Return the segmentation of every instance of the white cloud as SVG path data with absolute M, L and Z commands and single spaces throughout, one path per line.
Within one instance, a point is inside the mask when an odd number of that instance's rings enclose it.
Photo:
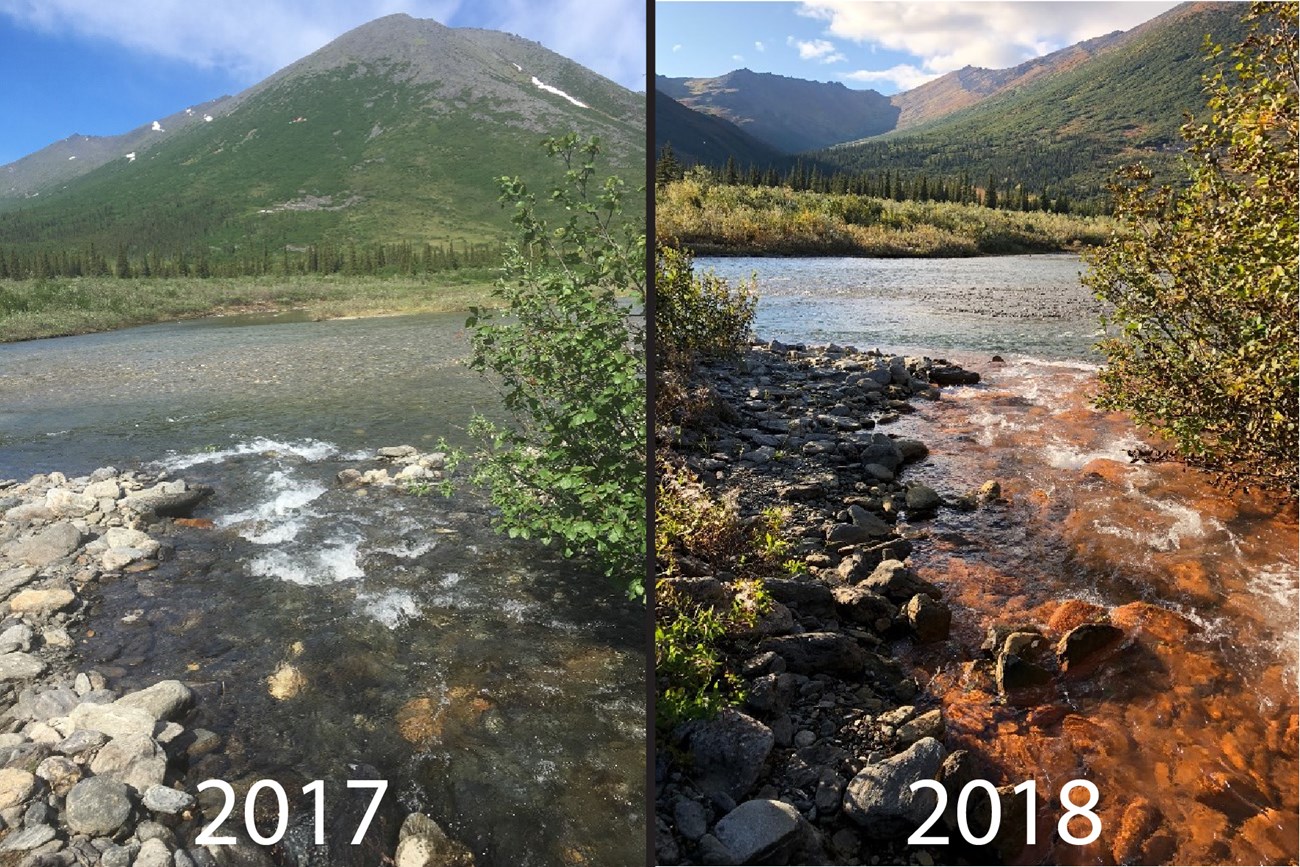
M 683 47 L 683 45 L 679 43 L 672 45 L 671 51 L 674 53 L 677 53 L 681 51 Z
M 1134 27 L 1177 4 L 1163 0 L 1156 2 L 852 2 L 848 0 L 803 0 L 798 14 L 827 22 L 827 35 L 915 55 L 925 73 L 941 74 L 968 65 L 995 68 L 1005 68 L 1089 38 Z M 909 73 L 895 67 L 903 77 Z
M 798 40 L 791 36 L 787 38 L 787 44 L 798 49 L 801 60 L 817 60 L 823 63 L 831 63 L 845 60 L 844 55 L 836 51 L 836 46 L 828 41 L 819 39 L 807 40 Z
M 218 3 L 195 3 L 190 0 L 119 0 L 91 3 L 80 0 L 0 0 L 0 15 L 21 27 L 98 41 L 109 41 L 125 48 L 203 68 L 220 70 L 250 84 L 319 48 L 346 31 L 381 16 L 400 12 L 457 26 L 474 26 L 505 30 L 534 40 L 630 88 L 643 89 L 645 69 L 645 5 L 635 0 L 590 3 L 585 0 L 496 0 L 491 4 L 471 4 L 458 0 L 224 0 Z
M 766 45 L 761 41 L 755 41 L 754 45 L 755 49 L 761 53 L 766 51 Z
M 924 71 L 911 64 L 902 64 L 883 70 L 859 70 L 852 72 L 839 74 L 838 78 L 871 84 L 892 83 L 900 91 L 910 90 L 936 78 L 939 74 Z
M 744 62 L 744 56 L 740 54 L 733 54 L 731 57 L 733 61 L 740 62 Z

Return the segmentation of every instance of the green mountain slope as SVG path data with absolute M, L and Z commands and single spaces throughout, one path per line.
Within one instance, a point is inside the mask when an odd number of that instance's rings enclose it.
M 726 119 L 756 138 L 785 153 L 793 153 L 827 146 L 888 131 L 894 128 L 900 110 L 874 90 L 852 90 L 839 83 L 823 83 L 740 69 L 715 78 L 670 78 L 656 75 L 656 88 L 689 108 Z
M 644 181 L 644 98 L 536 44 L 507 34 L 448 28 L 432 21 L 394 14 L 356 29 L 233 98 L 234 107 L 223 116 L 182 129 L 131 160 L 118 158 L 83 176 L 41 191 L 41 196 L 0 205 L 0 247 L 26 249 L 97 245 L 102 249 L 156 250 L 201 249 L 216 255 L 319 243 L 421 242 L 448 239 L 488 240 L 504 234 L 510 216 L 497 205 L 496 177 L 516 174 L 531 179 L 554 178 L 558 168 L 537 146 L 542 138 L 571 130 L 603 138 L 609 163 L 635 185 Z
M 667 144 L 671 144 L 675 158 L 684 165 L 698 164 L 722 166 L 732 157 L 741 169 L 751 166 L 761 169 L 771 166 L 783 166 L 789 161 L 781 152 L 720 117 L 690 109 L 660 91 L 656 91 L 654 99 L 654 114 L 655 148 L 657 153 Z
M 845 170 L 872 172 L 892 170 L 907 177 L 923 174 L 953 177 L 964 174 L 977 184 L 1024 183 L 1032 192 L 1047 188 L 1099 207 L 1104 199 L 1103 187 L 1117 166 L 1140 159 L 1170 178 L 1181 146 L 1178 131 L 1186 112 L 1204 113 L 1201 76 L 1209 69 L 1203 60 L 1205 36 L 1226 44 L 1239 41 L 1246 30 L 1240 19 L 1246 10 L 1244 3 L 1183 4 L 1146 24 L 1123 43 L 1065 71 L 995 95 L 971 107 L 912 128 L 816 153 L 816 157 Z

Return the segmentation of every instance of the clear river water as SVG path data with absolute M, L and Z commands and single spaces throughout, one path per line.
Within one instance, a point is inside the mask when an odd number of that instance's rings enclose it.
M 341 791 L 345 780 L 368 775 L 348 765 L 369 765 L 385 777 L 403 809 L 427 812 L 488 865 L 642 864 L 645 857 L 645 612 L 600 578 L 493 533 L 485 505 L 471 494 L 417 496 L 400 489 L 351 491 L 334 482 L 341 468 L 373 468 L 376 447 L 405 444 L 432 451 L 441 437 L 461 444 L 472 411 L 494 414 L 497 403 L 488 383 L 460 363 L 468 351 L 462 315 L 428 315 L 322 322 L 287 315 L 218 318 L 0 346 L 0 479 L 58 470 L 72 477 L 106 465 L 163 471 L 216 489 L 194 515 L 214 522 L 211 529 L 173 527 L 162 539 L 176 551 L 154 571 L 105 584 L 81 648 L 89 663 L 128 688 L 168 677 L 208 685 L 199 724 L 227 735 L 225 747 L 197 770 L 197 778 L 279 779 L 291 793 L 315 778 Z M 273 699 L 265 679 L 284 664 L 298 669 L 306 685 L 291 699 Z
M 945 389 L 939 402 L 922 402 L 888 429 L 927 442 L 931 457 L 905 474 L 950 496 L 997 478 L 1007 503 L 969 513 L 947 510 L 910 528 L 922 537 L 911 559 L 921 576 L 941 586 L 954 610 L 953 637 L 941 645 L 899 648 L 947 711 L 949 747 L 972 749 L 1000 774 L 999 785 L 1035 778 L 1038 792 L 1053 794 L 1037 816 L 1038 843 L 1020 854 L 1020 863 L 1296 864 L 1297 855 L 1297 737 L 1298 569 L 1296 509 L 1256 495 L 1226 495 L 1201 474 L 1169 464 L 1131 464 L 1127 452 L 1149 440 L 1121 414 L 1099 412 L 1090 403 L 1100 359 L 1092 352 L 1100 308 L 1078 281 L 1084 263 L 1072 254 L 943 260 L 705 258 L 695 265 L 737 282 L 756 274 L 760 299 L 755 330 L 761 337 L 946 357 L 982 374 L 979 385 Z M 990 624 L 1045 624 L 1071 599 L 1102 606 L 1127 635 L 1119 653 L 1091 677 L 1070 683 L 1044 702 L 1027 708 L 1002 704 L 972 661 Z M 1069 846 L 1055 833 L 1060 785 L 1074 778 L 1091 779 L 1099 788 L 1103 835 L 1089 846 Z

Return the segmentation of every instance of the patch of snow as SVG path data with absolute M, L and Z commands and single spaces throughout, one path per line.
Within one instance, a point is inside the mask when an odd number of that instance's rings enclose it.
M 73 155 L 68 157 L 69 160 L 75 160 L 77 156 Z
M 155 120 L 152 124 L 151 130 L 156 131 L 162 132 L 164 130 L 159 121 Z
M 192 116 L 193 112 L 192 108 L 186 108 L 184 113 L 188 116 Z
M 558 95 L 566 99 L 578 107 L 589 108 L 590 106 L 571 96 L 560 89 L 542 82 L 536 76 L 532 76 L 531 80 L 534 86 L 545 91 Z
M 202 119 L 206 122 L 211 122 L 213 121 L 213 117 L 209 114 L 205 114 Z
M 515 63 L 511 64 L 515 67 L 517 71 L 522 72 L 522 68 L 519 64 Z
M 129 162 L 133 162 L 136 158 L 136 152 L 131 152 L 127 154 L 126 153 L 125 157 Z

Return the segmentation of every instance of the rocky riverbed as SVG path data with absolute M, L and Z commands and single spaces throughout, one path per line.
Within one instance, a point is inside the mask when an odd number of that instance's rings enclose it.
M 198 789 L 212 763 L 204 760 L 231 747 L 226 733 L 202 728 L 205 705 L 221 702 L 223 683 L 169 679 L 130 692 L 114 686 L 115 666 L 87 667 L 78 653 L 102 585 L 137 580 L 174 556 L 179 526 L 210 527 L 212 522 L 188 517 L 211 490 L 162 475 L 107 467 L 74 479 L 55 471 L 19 481 L 0 481 L 0 707 L 0 864 L 180 867 L 225 864 L 339 864 L 393 862 L 404 867 L 474 864 L 473 855 L 421 812 L 398 816 L 391 796 L 379 810 L 362 845 L 352 847 L 349 839 L 357 817 L 349 817 L 347 834 L 330 826 L 326 844 L 313 845 L 308 820 L 295 813 L 285 838 L 275 846 L 256 846 L 242 827 L 243 798 L 252 781 L 235 784 L 239 803 L 217 834 L 236 838 L 234 845 L 197 845 L 196 836 L 218 816 L 225 802 L 218 789 Z M 376 463 L 340 472 L 340 486 L 425 485 L 441 479 L 441 457 L 399 447 L 380 450 Z M 291 663 L 268 676 L 264 687 L 275 698 L 289 698 L 301 681 Z M 260 819 L 262 835 L 276 826 L 274 810 Z M 338 811 L 330 809 L 328 818 L 342 822 Z M 375 776 L 361 767 L 355 777 Z
M 1001 489 L 997 480 L 945 496 L 909 478 L 909 468 L 930 459 L 926 444 L 888 431 L 919 400 L 939 400 L 942 386 L 975 383 L 979 375 L 941 360 L 886 355 L 833 345 L 813 348 L 774 342 L 750 347 L 737 362 L 705 364 L 695 372 L 695 387 L 709 391 L 706 425 L 659 430 L 659 446 L 721 499 L 735 500 L 743 523 L 777 508 L 788 516 L 785 533 L 795 540 L 795 573 L 764 579 L 774 604 L 750 635 L 731 638 L 725 648 L 744 683 L 744 703 L 711 720 L 687 722 L 660 736 L 656 766 L 656 859 L 664 864 L 928 864 L 958 860 L 992 864 L 1017 856 L 1024 839 L 1025 802 L 974 753 L 945 746 L 946 711 L 899 658 L 907 648 L 943 645 L 953 616 L 940 588 L 920 578 L 907 562 L 915 547 L 926 544 L 925 522 L 940 509 L 999 509 Z M 969 665 L 993 684 L 991 701 L 1029 703 L 1064 677 L 1084 673 L 1120 643 L 1125 634 L 1096 609 L 1075 606 L 1052 631 L 1035 624 L 991 624 L 983 656 Z M 908 788 L 919 779 L 938 780 L 948 793 L 948 809 L 933 830 L 959 840 L 955 802 L 971 779 L 989 779 L 998 789 L 1004 831 L 984 848 L 908 846 L 905 839 L 935 810 L 935 793 Z M 731 604 L 732 578 L 683 553 L 666 582 L 676 596 L 721 608 Z M 972 798 L 971 826 L 978 835 L 989 824 L 987 799 Z

